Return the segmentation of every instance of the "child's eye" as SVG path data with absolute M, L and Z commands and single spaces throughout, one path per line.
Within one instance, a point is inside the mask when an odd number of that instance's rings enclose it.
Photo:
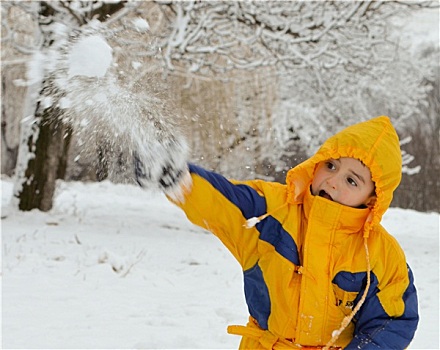
M 356 182 L 353 178 L 349 177 L 348 179 L 347 177 L 347 182 L 352 186 L 353 186 L 357 187 L 357 183 Z
M 326 162 L 326 167 L 331 170 L 335 170 L 336 167 L 335 166 L 332 162 Z

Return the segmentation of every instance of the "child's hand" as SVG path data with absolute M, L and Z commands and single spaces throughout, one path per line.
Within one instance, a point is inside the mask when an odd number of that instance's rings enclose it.
M 174 186 L 165 191 L 165 193 L 169 198 L 175 202 L 182 203 L 184 203 L 185 199 L 185 195 L 191 192 L 192 186 L 192 178 L 188 169 L 186 169 L 183 173 L 180 179 L 178 186 Z
M 187 193 L 191 190 L 192 184 L 192 180 L 187 167 L 186 163 L 178 162 L 177 163 L 167 162 L 162 165 L 158 168 L 157 162 L 161 162 L 158 158 L 153 164 L 151 158 L 147 157 L 146 159 L 150 165 L 147 167 L 138 154 L 134 152 L 134 166 L 135 178 L 137 182 L 141 187 L 146 188 L 157 187 L 163 191 L 175 201 L 183 202 L 185 193 Z
M 184 170 L 177 168 L 174 167 L 170 164 L 168 164 L 162 168 L 162 173 L 159 182 L 160 187 L 164 189 L 165 191 L 179 184 L 183 175 L 184 171 Z
M 178 185 L 183 175 L 185 169 L 180 168 L 168 163 L 162 166 L 159 172 L 156 175 L 149 166 L 148 170 L 142 160 L 136 152 L 134 155 L 134 166 L 135 178 L 138 184 L 142 187 L 150 187 L 153 185 L 158 185 L 162 190 L 166 190 Z

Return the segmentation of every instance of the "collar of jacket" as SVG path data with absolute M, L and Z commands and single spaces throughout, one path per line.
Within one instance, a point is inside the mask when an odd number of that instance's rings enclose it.
M 348 207 L 321 197 L 311 195 L 310 187 L 305 192 L 303 199 L 303 209 L 305 217 L 308 220 L 319 221 L 321 226 L 327 227 L 331 231 L 336 230 L 340 233 L 357 233 L 361 231 L 370 213 L 370 209 L 367 208 L 363 209 Z

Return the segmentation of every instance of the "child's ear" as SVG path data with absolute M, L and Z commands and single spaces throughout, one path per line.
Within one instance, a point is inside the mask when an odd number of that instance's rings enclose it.
M 373 196 L 369 197 L 366 202 L 365 205 L 369 208 L 373 208 L 377 200 L 377 198 L 374 194 Z

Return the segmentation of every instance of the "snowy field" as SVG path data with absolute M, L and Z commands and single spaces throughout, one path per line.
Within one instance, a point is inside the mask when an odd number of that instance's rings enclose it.
M 247 316 L 242 289 L 242 276 L 239 265 L 215 237 L 189 223 L 182 212 L 158 193 L 146 192 L 135 186 L 101 183 L 59 182 L 54 209 L 48 213 L 34 211 L 23 213 L 7 207 L 12 191 L 12 181 L 3 177 L 2 184 L 3 348 L 75 349 L 210 348 L 238 348 L 239 337 L 226 334 L 228 324 L 245 324 Z M 439 215 L 420 213 L 411 210 L 391 209 L 384 218 L 384 226 L 394 233 L 404 248 L 415 275 L 420 301 L 421 321 L 411 349 L 439 349 Z

